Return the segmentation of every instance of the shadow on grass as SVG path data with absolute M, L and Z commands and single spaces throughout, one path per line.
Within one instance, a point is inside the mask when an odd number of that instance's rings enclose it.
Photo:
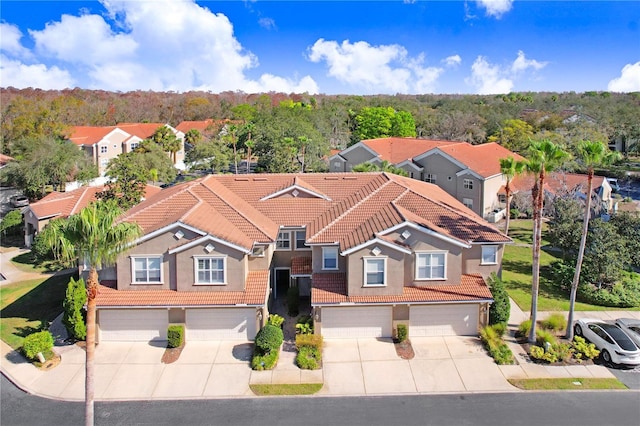
M 42 321 L 52 322 L 62 311 L 62 302 L 65 296 L 66 288 L 70 278 L 75 274 L 61 274 L 50 277 L 16 300 L 12 303 L 0 310 L 0 317 L 5 318 L 23 318 L 28 321 Z
M 11 259 L 14 263 L 18 265 L 22 270 L 32 270 L 35 272 L 56 272 L 65 268 L 56 262 L 48 260 L 44 261 L 39 260 L 34 254 L 33 251 L 29 251 L 16 256 Z

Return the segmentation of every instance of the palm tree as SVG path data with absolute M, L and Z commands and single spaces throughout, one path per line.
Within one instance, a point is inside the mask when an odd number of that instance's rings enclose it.
M 566 334 L 566 338 L 570 340 L 573 338 L 573 324 L 575 304 L 578 285 L 580 278 L 585 249 L 590 217 L 591 202 L 593 187 L 593 179 L 595 166 L 611 164 L 621 158 L 620 153 L 610 151 L 607 145 L 599 141 L 594 142 L 590 141 L 581 141 L 577 147 L 578 155 L 581 162 L 587 167 L 587 184 L 582 234 L 570 294 L 570 302 Z
M 203 139 L 203 137 L 199 130 L 194 128 L 195 129 L 191 129 L 186 132 L 184 138 L 184 142 L 190 145 L 193 147 Z
M 252 135 L 255 130 L 255 125 L 252 123 L 246 123 L 244 126 L 244 130 L 246 134 L 246 138 L 245 145 L 247 149 L 247 165 L 246 170 L 247 174 L 250 173 L 251 158 L 252 154 L 252 150 L 255 146 L 255 142 L 252 139 Z
M 522 167 L 528 172 L 535 176 L 534 183 L 532 190 L 533 206 L 533 247 L 532 270 L 532 289 L 531 312 L 530 316 L 531 322 L 531 326 L 528 341 L 535 344 L 536 338 L 536 329 L 538 296 L 540 275 L 540 259 L 541 241 L 542 221 L 544 201 L 544 186 L 546 173 L 553 171 L 565 162 L 569 158 L 570 154 L 560 146 L 555 144 L 548 139 L 544 139 L 539 141 L 532 141 L 529 150 L 529 159 L 525 160 Z
M 506 180 L 505 184 L 506 202 L 505 234 L 508 235 L 510 222 L 510 210 L 512 194 L 511 182 L 515 176 L 521 174 L 523 170 L 523 163 L 515 160 L 513 157 L 500 158 L 500 170 Z
M 85 425 L 90 426 L 94 424 L 94 362 L 96 331 L 96 299 L 99 283 L 97 270 L 107 265 L 113 265 L 120 254 L 126 250 L 141 234 L 141 229 L 137 224 L 117 221 L 121 211 L 113 200 L 93 202 L 79 212 L 65 220 L 53 221 L 49 226 L 57 222 L 52 228 L 46 241 L 47 246 L 53 250 L 57 258 L 69 263 L 82 258 L 89 270 L 88 277 L 86 281 L 87 297 L 87 314 L 85 398 Z

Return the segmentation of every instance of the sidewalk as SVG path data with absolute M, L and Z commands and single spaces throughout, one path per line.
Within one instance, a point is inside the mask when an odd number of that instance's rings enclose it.
M 249 365 L 252 352 L 252 342 L 188 342 L 176 362 L 167 365 L 160 362 L 165 349 L 164 344 L 121 342 L 99 344 L 96 351 L 96 400 L 194 399 L 252 397 L 251 384 L 324 383 L 317 396 L 353 396 L 464 393 L 481 392 L 520 392 L 506 381 L 511 378 L 593 377 L 614 378 L 606 367 L 598 365 L 548 366 L 532 363 L 511 335 L 507 340 L 517 360 L 517 365 L 497 366 L 487 354 L 477 337 L 453 336 L 419 338 L 411 339 L 417 357 L 411 360 L 400 360 L 390 339 L 338 339 L 325 341 L 323 369 L 312 371 L 299 369 L 295 364 L 295 350 L 283 350 L 276 368 L 271 371 L 252 371 Z M 44 397 L 63 400 L 83 400 L 85 350 L 76 345 L 55 346 L 62 359 L 61 363 L 49 371 L 41 371 L 0 340 L 0 371 L 26 392 Z M 577 312 L 578 316 L 611 319 L 621 316 L 640 317 L 640 312 Z M 512 331 L 528 316 L 513 303 L 509 325 Z M 540 317 L 550 314 L 541 312 Z

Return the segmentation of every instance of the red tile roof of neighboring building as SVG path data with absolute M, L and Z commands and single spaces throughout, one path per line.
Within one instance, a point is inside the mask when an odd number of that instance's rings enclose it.
M 522 156 L 507 149 L 496 143 L 488 143 L 477 145 L 473 145 L 466 143 L 459 144 L 440 147 L 438 149 L 450 156 L 484 178 L 490 177 L 501 173 L 499 159 L 502 158 L 511 157 L 519 161 L 524 159 Z
M 89 187 L 81 187 L 71 191 L 63 192 L 53 192 L 47 195 L 37 202 L 31 203 L 28 207 L 39 220 L 54 217 L 67 217 L 77 213 L 85 207 L 91 202 L 96 200 L 96 194 L 104 190 L 104 186 L 93 186 Z M 146 185 L 145 194 L 145 199 L 152 196 L 163 190 L 158 186 Z
M 385 160 L 393 164 L 398 164 L 406 160 L 409 160 L 417 156 L 435 148 L 458 144 L 464 142 L 420 139 L 393 137 L 364 140 L 360 142 L 378 154 L 381 160 Z
M 175 127 L 176 129 L 184 133 L 186 133 L 190 130 L 194 129 L 198 130 L 201 134 L 205 133 L 210 130 L 214 129 L 218 127 L 221 127 L 225 124 L 233 121 L 228 119 L 219 120 L 207 119 L 208 120 L 194 121 L 183 121 Z
M 106 285 L 100 285 L 96 300 L 97 306 L 102 308 L 112 306 L 138 307 L 173 306 L 217 306 L 224 305 L 233 306 L 237 305 L 262 306 L 266 301 L 269 284 L 269 270 L 249 271 L 245 285 L 245 291 L 177 291 L 164 289 L 160 290 L 117 290 Z
M 93 145 L 99 142 L 111 132 L 117 128 L 116 126 L 75 126 L 71 128 L 67 138 L 76 145 L 81 146 L 83 145 L 88 146 Z
M 130 134 L 138 137 L 143 140 L 151 137 L 157 130 L 157 129 L 166 125 L 165 123 L 118 123 L 117 127 L 126 132 Z
M 493 299 L 491 293 L 482 276 L 478 275 L 462 275 L 460 284 L 454 285 L 445 285 L 433 284 L 421 286 L 404 286 L 402 294 L 394 295 L 347 296 L 346 273 L 317 273 L 312 276 L 313 284 L 311 298 L 312 305 L 327 305 L 345 303 L 357 303 L 361 304 L 372 303 L 415 303 L 480 301 Z
M 545 177 L 545 190 L 555 194 L 572 192 L 577 190 L 585 193 L 588 182 L 588 175 L 584 174 L 580 174 L 556 172 L 552 172 Z M 523 174 L 514 177 L 510 185 L 512 192 L 517 192 L 522 191 L 526 192 L 532 190 L 535 178 L 532 174 Z M 606 177 L 594 175 L 592 183 L 593 191 L 597 192 L 601 187 Z M 499 192 L 505 194 L 504 185 Z
M 483 241 L 506 242 L 511 240 L 494 227 L 467 209 L 458 201 L 435 185 L 387 173 L 319 173 L 315 174 L 279 174 L 239 176 L 233 175 L 211 175 L 166 189 L 129 210 L 122 219 L 137 222 L 147 234 L 178 222 L 187 224 L 211 235 L 250 250 L 254 242 L 274 242 L 281 226 L 306 227 L 308 243 L 339 243 L 342 250 L 367 242 L 383 231 L 407 221 L 416 223 L 455 239 L 467 242 Z

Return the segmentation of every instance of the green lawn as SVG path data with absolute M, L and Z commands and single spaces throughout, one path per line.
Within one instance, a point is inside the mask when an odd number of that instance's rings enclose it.
M 615 378 L 554 378 L 552 379 L 508 379 L 511 384 L 523 390 L 580 390 L 603 389 L 629 389 L 621 382 Z
M 25 336 L 39 330 L 57 317 L 62 311 L 62 303 L 70 276 L 65 274 L 51 277 L 43 280 L 32 280 L 15 283 L 0 288 L 0 338 L 13 348 L 19 349 Z
M 506 246 L 502 262 L 502 277 L 509 295 L 524 312 L 530 311 L 531 304 L 532 248 L 515 244 Z M 550 266 L 552 262 L 559 259 L 559 253 L 542 249 L 540 258 L 541 262 L 541 272 L 538 305 L 538 311 L 569 311 L 569 294 L 561 291 L 558 286 L 554 285 L 550 276 Z M 510 226 L 509 236 L 514 239 L 523 243 L 531 240 L 532 220 L 517 220 L 512 222 L 514 226 Z M 581 311 L 628 310 L 640 310 L 640 307 L 624 309 L 607 307 L 585 303 L 576 302 L 575 309 Z M 546 244 L 543 233 L 543 245 Z
M 511 220 L 509 227 L 509 237 L 513 239 L 515 244 L 532 244 L 532 236 L 533 220 L 529 219 L 519 219 L 515 220 Z M 548 227 L 546 222 L 543 222 L 543 226 L 542 243 L 543 246 L 548 244 L 548 242 L 545 238 L 545 233 Z
M 317 393 L 322 388 L 323 384 L 321 383 L 302 383 L 300 384 L 254 384 L 250 385 L 251 390 L 258 396 L 294 395 L 311 395 Z

